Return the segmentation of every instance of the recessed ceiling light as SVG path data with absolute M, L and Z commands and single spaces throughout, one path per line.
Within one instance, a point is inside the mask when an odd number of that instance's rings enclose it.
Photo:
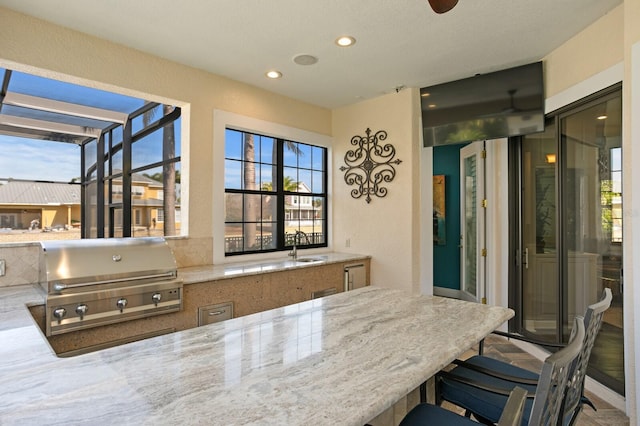
M 274 70 L 270 70 L 272 71 L 269 71 L 265 74 L 268 78 L 273 79 L 277 79 L 282 77 L 282 73 L 278 71 Z
M 437 105 L 435 104 L 429 104 L 428 107 L 429 108 L 434 109 L 432 108 L 436 108 Z
M 352 46 L 356 42 L 355 38 L 354 38 L 350 36 L 342 36 L 335 40 L 336 44 L 341 47 L 347 47 Z
M 603 120 L 607 119 L 607 115 L 601 115 L 596 118 L 599 120 Z
M 301 65 L 312 65 L 318 62 L 318 58 L 311 55 L 305 54 L 301 54 L 294 57 L 293 60 L 296 64 Z
M 430 93 L 426 92 L 420 95 L 423 97 L 429 97 L 430 95 Z

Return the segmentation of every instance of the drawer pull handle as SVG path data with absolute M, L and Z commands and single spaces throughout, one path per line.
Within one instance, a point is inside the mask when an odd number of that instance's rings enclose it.
M 207 315 L 211 316 L 215 316 L 223 314 L 227 311 L 225 310 L 220 310 L 212 312 L 211 312 Z

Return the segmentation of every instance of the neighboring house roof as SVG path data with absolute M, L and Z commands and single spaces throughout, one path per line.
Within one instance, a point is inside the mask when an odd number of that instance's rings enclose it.
M 81 186 L 77 184 L 57 183 L 30 181 L 17 181 L 9 180 L 6 184 L 0 185 L 0 205 L 36 205 L 59 204 L 74 204 L 79 205 L 81 201 Z
M 298 182 L 298 192 L 309 193 L 311 192 L 311 189 L 303 182 Z

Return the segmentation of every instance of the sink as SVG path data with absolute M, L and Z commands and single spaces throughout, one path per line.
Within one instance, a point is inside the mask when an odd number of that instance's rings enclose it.
M 325 259 L 319 258 L 299 258 L 294 261 L 302 263 L 321 262 Z

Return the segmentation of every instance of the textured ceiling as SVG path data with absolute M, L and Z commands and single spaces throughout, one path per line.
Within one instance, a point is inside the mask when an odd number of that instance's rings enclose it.
M 327 108 L 335 108 L 394 91 L 398 87 L 421 87 L 537 61 L 622 2 L 617 0 L 461 0 L 453 10 L 443 15 L 434 14 L 426 0 L 181 0 L 130 1 L 125 0 L 0 0 L 0 5 L 48 21 L 178 62 Z M 346 33 L 358 40 L 352 48 L 341 48 L 333 44 L 336 38 Z M 301 66 L 292 61 L 298 54 L 309 54 L 319 58 L 315 65 Z M 276 69 L 284 73 L 280 80 L 269 80 L 263 76 L 269 69 Z

